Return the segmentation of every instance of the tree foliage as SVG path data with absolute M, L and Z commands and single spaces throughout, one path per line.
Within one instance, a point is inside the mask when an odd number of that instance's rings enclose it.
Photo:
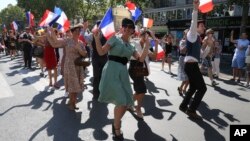
M 25 16 L 24 9 L 21 8 L 17 6 L 14 6 L 10 4 L 11 5 L 7 5 L 9 6 L 7 7 L 0 12 L 1 25 L 4 24 L 5 24 L 7 28 L 10 28 L 10 23 L 14 21 L 21 22 L 23 22 L 25 20 Z
M 107 8 L 107 1 L 103 0 L 34 0 L 30 1 L 24 0 L 17 0 L 19 6 L 25 9 L 25 11 L 26 11 L 30 10 L 35 16 L 36 21 L 39 21 L 43 14 L 46 9 L 53 11 L 54 7 L 56 6 L 61 8 L 66 14 L 69 19 L 72 19 L 82 17 L 87 18 L 91 18 L 96 15 L 101 14 L 103 14 Z

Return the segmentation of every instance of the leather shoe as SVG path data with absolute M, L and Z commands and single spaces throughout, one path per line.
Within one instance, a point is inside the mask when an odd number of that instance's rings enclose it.
M 189 117 L 193 119 L 202 120 L 202 117 L 199 115 L 194 111 L 187 110 L 186 113 Z

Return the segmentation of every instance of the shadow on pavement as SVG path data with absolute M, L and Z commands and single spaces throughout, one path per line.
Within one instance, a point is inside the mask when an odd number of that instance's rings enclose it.
M 202 128 L 204 129 L 204 136 L 206 141 L 225 141 L 225 138 L 215 129 L 209 124 L 202 120 L 196 120 L 189 118 L 189 119 L 198 125 Z
M 149 80 L 145 82 L 146 84 L 147 90 L 148 88 L 148 94 L 149 92 L 152 96 L 153 95 L 157 93 L 160 93 L 159 90 L 163 90 L 167 96 L 169 96 L 168 91 L 165 89 L 154 86 L 156 85 L 151 81 Z
M 88 110 L 90 110 L 89 117 L 87 121 L 80 126 L 80 129 L 85 129 L 90 128 L 94 129 L 93 134 L 95 140 L 107 140 L 108 136 L 108 134 L 102 129 L 107 125 L 112 124 L 113 120 L 109 119 L 108 118 L 109 111 L 108 110 L 107 105 L 109 105 L 105 103 L 101 103 L 97 101 L 89 101 L 88 104 Z
M 30 141 L 36 140 L 36 135 L 37 137 L 40 132 L 43 132 L 43 130 L 47 130 L 48 137 L 49 136 L 53 136 L 53 141 L 80 141 L 84 140 L 79 137 L 79 131 L 83 129 L 92 129 L 95 131 L 87 132 L 82 132 L 81 135 L 89 139 L 86 140 L 94 140 L 93 139 L 91 139 L 91 135 L 92 133 L 95 141 L 96 140 L 107 140 L 108 138 L 108 134 L 102 129 L 107 125 L 112 123 L 113 119 L 112 120 L 107 118 L 108 114 L 109 110 L 108 112 L 107 104 L 103 103 L 100 103 L 96 101 L 89 101 L 88 104 L 88 110 L 90 110 L 88 118 L 85 123 L 81 123 L 82 113 L 82 112 L 75 111 L 71 111 L 67 108 L 66 103 L 66 98 L 64 97 L 54 99 L 52 108 L 53 112 L 53 116 L 49 121 L 36 131 L 33 133 L 29 140 Z
M 143 106 L 145 110 L 144 116 L 149 116 L 149 115 L 155 118 L 156 119 L 161 119 L 165 118 L 163 116 L 163 112 L 167 112 L 171 114 L 170 115 L 168 119 L 169 120 L 171 120 L 176 114 L 176 112 L 168 110 L 158 108 L 157 106 L 156 108 L 155 97 L 156 96 L 146 95 L 145 95 L 143 103 Z
M 221 94 L 225 96 L 226 96 L 237 99 L 238 100 L 245 102 L 250 102 L 248 99 L 246 99 L 242 98 L 239 94 L 235 93 L 235 92 L 224 89 L 220 88 L 222 87 L 216 86 L 215 85 L 214 90 L 215 90 L 219 92 Z
M 0 112 L 0 116 L 1 116 L 7 113 L 13 109 L 18 108 L 24 107 L 28 107 L 31 106 L 31 109 L 39 109 L 44 103 L 48 103 L 49 104 L 46 109 L 43 110 L 45 110 L 49 108 L 52 103 L 52 102 L 45 100 L 46 97 L 54 93 L 54 91 L 53 90 L 49 91 L 43 90 L 45 91 L 40 91 L 39 93 L 34 96 L 30 103 L 26 104 L 16 105 L 6 110 L 5 112 L 1 113 Z
M 135 133 L 135 137 L 136 141 L 165 141 L 167 140 L 162 137 L 154 133 L 150 127 L 149 127 L 147 123 L 143 121 L 139 121 L 137 125 L 138 125 L 138 129 Z
M 70 141 L 68 140 L 77 141 L 83 141 L 79 137 L 78 138 L 81 121 L 81 117 L 82 113 L 81 112 L 77 112 L 69 111 L 65 104 L 66 102 L 66 98 L 62 97 L 60 98 L 54 99 L 52 108 L 53 112 L 53 116 L 49 121 L 36 131 L 33 133 L 29 139 L 29 141 L 35 141 L 39 133 L 46 129 L 47 131 L 48 136 L 53 136 L 53 141 Z M 58 101 L 61 100 L 61 101 L 59 104 Z
M 231 114 L 225 112 L 219 109 L 210 109 L 210 108 L 206 103 L 202 101 L 198 110 L 201 114 L 203 118 L 204 119 L 205 119 L 209 122 L 215 125 L 220 129 L 225 129 L 226 126 L 227 128 L 229 124 L 226 121 L 219 117 L 220 114 L 223 114 L 225 118 L 226 117 L 230 122 L 236 122 L 234 121 L 241 122 L 238 119 L 234 118 L 235 117 Z

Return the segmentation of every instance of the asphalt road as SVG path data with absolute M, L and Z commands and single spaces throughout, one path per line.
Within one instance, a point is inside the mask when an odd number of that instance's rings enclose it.
M 113 120 L 113 105 L 101 103 L 92 100 L 92 87 L 91 83 L 92 77 L 92 67 L 88 68 L 87 78 L 84 80 L 87 88 L 78 98 L 80 109 L 75 112 L 69 111 L 66 105 L 68 100 L 64 96 L 64 89 L 63 85 L 58 91 L 48 87 L 48 78 L 43 78 L 39 76 L 40 71 L 38 69 L 31 71 L 22 68 L 22 61 L 21 57 L 11 61 L 9 57 L 3 56 L 0 59 L 0 141 L 81 141 L 112 140 L 111 127 Z M 191 120 L 185 113 L 178 110 L 179 105 L 182 100 L 177 91 L 177 86 L 181 83 L 176 79 L 177 65 L 175 61 L 172 69 L 173 75 L 161 70 L 161 65 L 159 61 L 150 63 L 151 73 L 147 82 L 148 92 L 145 97 L 143 109 L 144 115 L 144 121 L 139 121 L 129 112 L 126 113 L 122 121 L 122 129 L 126 140 L 131 141 L 195 141 L 229 141 L 229 133 L 230 125 L 241 124 L 250 124 L 250 93 L 250 89 L 243 86 L 246 82 L 238 83 L 230 81 L 231 76 L 226 73 L 222 74 L 217 87 L 212 87 L 207 77 L 204 77 L 208 89 L 198 110 L 204 119 L 200 121 Z M 63 82 L 60 75 L 59 80 L 61 86 Z M 168 70 L 166 65 L 165 70 Z

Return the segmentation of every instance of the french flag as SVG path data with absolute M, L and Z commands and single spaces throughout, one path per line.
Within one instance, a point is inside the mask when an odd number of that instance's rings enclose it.
M 30 27 L 35 26 L 34 20 L 34 16 L 29 10 L 27 13 L 26 11 L 26 16 L 27 22 L 29 26 Z
M 18 25 L 14 20 L 11 24 L 11 27 L 14 31 L 18 30 Z
M 163 59 L 163 58 L 165 54 L 163 49 L 161 45 L 159 44 L 158 43 L 158 48 L 156 57 L 156 61 Z M 153 49 L 155 50 L 155 41 L 153 40 L 151 40 L 150 43 Z
M 39 24 L 39 26 L 42 26 L 40 27 L 45 26 L 50 26 L 54 24 L 60 16 L 60 15 L 54 13 L 48 10 L 46 10 Z
M 115 34 L 115 30 L 114 23 L 113 19 L 112 8 L 109 8 L 102 20 L 99 26 L 99 30 L 100 28 L 104 36 L 107 40 Z
M 138 8 L 137 8 L 135 4 L 130 1 L 127 1 L 125 4 L 125 5 L 131 13 L 132 14 L 132 18 L 134 22 L 138 20 L 138 19 L 142 13 L 142 11 Z
M 70 27 L 70 22 L 67 17 L 64 11 L 62 11 L 59 7 L 55 7 L 54 9 L 54 13 L 58 15 L 59 15 L 61 16 L 57 19 L 56 23 L 58 23 L 58 29 L 63 32 L 67 31 Z
M 153 19 L 147 18 L 143 18 L 143 27 L 150 28 L 153 26 Z
M 200 0 L 199 10 L 203 13 L 205 13 L 209 12 L 213 10 L 214 5 L 212 1 L 213 0 Z

